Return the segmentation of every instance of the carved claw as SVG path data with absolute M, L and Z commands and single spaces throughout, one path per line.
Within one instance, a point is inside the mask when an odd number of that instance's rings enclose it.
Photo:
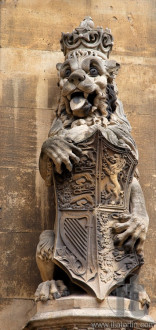
M 60 298 L 61 296 L 62 295 L 58 292 L 54 292 L 53 294 L 53 298 L 56 299 Z
M 35 301 L 39 301 L 39 300 L 43 301 L 47 301 L 49 297 L 49 291 L 50 285 L 50 281 L 45 281 L 47 282 L 40 283 L 35 293 Z
M 140 265 L 140 266 L 144 264 L 144 252 L 143 251 L 139 253 L 137 252 L 138 261 Z M 142 248 L 143 250 L 143 245 Z
M 138 255 L 142 256 L 142 261 L 143 259 L 143 249 L 144 243 L 146 236 L 147 229 L 146 222 L 146 218 L 145 220 L 135 215 L 131 214 L 131 215 L 127 214 L 123 214 L 116 217 L 114 224 L 112 226 L 114 230 L 117 235 L 114 238 L 114 243 L 120 247 L 124 246 L 124 249 L 128 252 L 132 251 L 135 248 Z
M 64 296 L 68 296 L 70 293 L 68 289 L 64 284 L 62 280 L 58 280 L 56 281 L 58 289 L 62 297 Z
M 148 308 L 150 305 L 151 301 L 147 293 L 146 294 L 146 290 L 142 290 L 144 291 L 140 291 L 139 294 L 139 301 L 143 307 L 145 304 Z
M 61 297 L 66 296 L 70 294 L 68 288 L 64 285 L 63 281 L 59 280 L 58 281 L 50 280 L 52 281 L 48 281 L 40 283 L 35 293 L 35 301 L 44 301 L 42 302 L 49 300 L 57 299 Z
M 69 142 L 62 138 L 57 136 L 53 136 L 55 137 L 50 137 L 43 143 L 40 158 L 42 160 L 45 153 L 53 162 L 56 170 L 60 175 L 62 172 L 61 166 L 63 162 L 69 171 L 72 171 L 72 162 L 74 163 L 78 163 L 80 159 L 79 157 L 81 154 L 81 149 L 75 146 L 73 143 Z

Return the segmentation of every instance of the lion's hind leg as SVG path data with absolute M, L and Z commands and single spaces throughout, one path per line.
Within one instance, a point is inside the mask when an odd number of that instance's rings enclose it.
M 64 283 L 60 280 L 55 281 L 53 278 L 55 265 L 53 262 L 53 252 L 55 236 L 53 230 L 46 230 L 41 233 L 38 245 L 37 244 L 36 256 L 36 260 L 43 282 L 39 284 L 39 285 L 35 293 L 35 300 L 47 301 L 49 299 L 57 299 L 63 296 L 69 295 L 69 293 L 68 289 Z

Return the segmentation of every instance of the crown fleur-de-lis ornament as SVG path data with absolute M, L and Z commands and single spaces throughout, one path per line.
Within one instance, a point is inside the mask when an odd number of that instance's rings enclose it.
M 84 19 L 80 24 L 78 28 L 75 28 L 72 33 L 66 32 L 68 33 L 62 33 L 61 42 L 60 40 L 61 45 L 61 49 L 66 57 L 68 57 L 68 54 L 75 50 L 82 49 L 94 50 L 96 52 L 95 56 L 100 53 L 99 52 L 101 53 L 101 57 L 105 59 L 109 58 L 109 54 L 112 49 L 113 45 L 113 37 L 111 33 L 111 30 L 107 28 L 104 31 L 102 27 L 100 27 L 94 28 L 94 23 L 91 17 L 88 16 L 84 18 Z

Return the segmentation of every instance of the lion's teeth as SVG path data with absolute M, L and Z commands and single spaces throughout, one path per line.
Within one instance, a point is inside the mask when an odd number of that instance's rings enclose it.
M 84 92 L 84 96 L 86 100 L 88 96 L 88 93 Z
M 67 98 L 70 102 L 71 98 L 71 95 L 67 95 Z

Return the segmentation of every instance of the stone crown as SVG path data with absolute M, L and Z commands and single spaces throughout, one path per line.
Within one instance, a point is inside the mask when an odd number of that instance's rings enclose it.
M 84 19 L 80 24 L 78 28 L 75 28 L 72 33 L 66 32 L 68 33 L 62 33 L 62 36 L 60 41 L 61 45 L 61 49 L 63 52 L 65 56 L 70 52 L 79 49 L 84 49 L 88 48 L 90 49 L 99 51 L 103 53 L 107 58 L 109 57 L 109 53 L 112 49 L 113 43 L 113 37 L 111 33 L 111 30 L 107 28 L 104 31 L 102 27 L 100 27 L 94 28 L 94 23 L 91 17 L 88 16 L 84 18 Z

